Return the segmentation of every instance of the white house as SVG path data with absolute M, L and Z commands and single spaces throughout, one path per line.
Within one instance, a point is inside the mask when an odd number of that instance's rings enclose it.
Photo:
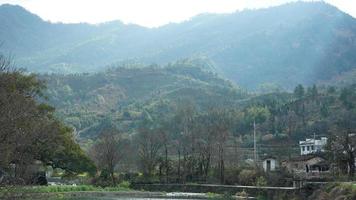
M 263 159 L 263 161 L 262 165 L 265 172 L 273 171 L 277 170 L 275 169 L 278 168 L 278 163 L 275 157 L 265 157 L 267 158 Z
M 314 139 L 307 139 L 304 141 L 299 141 L 299 143 L 301 155 L 306 155 L 318 152 L 323 152 L 324 150 L 324 148 L 327 143 L 327 138 L 322 136 L 320 140 Z

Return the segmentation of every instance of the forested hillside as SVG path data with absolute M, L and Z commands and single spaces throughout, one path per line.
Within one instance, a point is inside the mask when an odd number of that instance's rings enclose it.
M 101 73 L 91 74 L 61 75 L 43 75 L 42 78 L 47 82 L 48 86 L 47 95 L 51 104 L 57 108 L 58 114 L 66 122 L 70 124 L 76 128 L 81 137 L 95 137 L 100 131 L 98 130 L 107 128 L 113 124 L 118 129 L 132 133 L 141 121 L 148 118 L 155 119 L 163 118 L 172 115 L 179 105 L 190 102 L 198 106 L 199 110 L 204 111 L 214 107 L 223 107 L 235 105 L 238 100 L 243 98 L 248 94 L 232 83 L 207 70 L 203 67 L 197 66 L 194 60 L 183 60 L 164 66 L 153 65 L 149 66 L 129 65 L 113 68 Z
M 98 25 L 80 24 L 54 24 L 47 22 L 17 6 L 4 5 L 0 7 L 0 41 L 4 42 L 3 47 L 14 55 L 18 63 L 31 71 L 42 72 L 91 72 L 104 69 L 107 65 L 128 60 L 137 60 L 146 64 L 157 63 L 161 64 L 184 58 L 199 57 L 204 57 L 214 63 L 216 72 L 220 73 L 225 77 L 246 88 L 256 88 L 265 83 L 272 83 L 288 89 L 295 87 L 298 83 L 310 85 L 336 78 L 354 69 L 356 65 L 356 58 L 353 54 L 356 50 L 356 20 L 331 5 L 320 2 L 298 2 L 265 9 L 249 10 L 227 14 L 202 14 L 182 23 L 170 24 L 156 28 L 146 28 L 131 24 L 127 25 L 117 21 Z
M 164 66 L 149 66 L 129 65 L 113 68 L 105 72 L 93 74 L 61 75 L 43 75 L 42 78 L 48 83 L 47 95 L 51 104 L 57 108 L 57 114 L 68 124 L 75 128 L 80 139 L 86 140 L 96 138 L 101 131 L 108 128 L 114 128 L 130 135 L 136 133 L 143 123 L 152 123 L 156 126 L 171 119 L 180 112 L 188 107 L 196 112 L 197 116 L 205 114 L 215 110 L 227 110 L 232 113 L 233 124 L 231 130 L 234 136 L 246 136 L 241 145 L 248 147 L 251 143 L 252 124 L 254 119 L 258 124 L 259 141 L 263 144 L 285 142 L 285 138 L 294 146 L 298 140 L 315 135 L 320 136 L 331 136 L 338 123 L 351 123 L 354 114 L 355 94 L 354 85 L 340 87 L 330 86 L 318 86 L 305 87 L 299 85 L 291 92 L 273 90 L 256 93 L 247 92 L 239 87 L 200 66 L 195 64 L 195 60 L 183 60 Z
M 298 142 L 306 138 L 327 136 L 335 145 L 330 142 L 329 152 L 335 152 L 339 157 L 330 157 L 331 161 L 337 163 L 343 168 L 347 165 L 349 158 L 343 154 L 344 148 L 339 148 L 341 143 L 347 140 L 348 133 L 356 129 L 355 124 L 356 93 L 355 84 L 343 87 L 325 86 L 306 86 L 298 85 L 293 92 L 273 91 L 262 93 L 254 93 L 246 92 L 233 84 L 189 60 L 183 60 L 164 66 L 145 66 L 129 65 L 113 68 L 105 72 L 94 74 L 70 75 L 45 75 L 41 77 L 48 83 L 47 95 L 51 104 L 57 107 L 57 116 L 76 130 L 76 138 L 84 149 L 88 149 L 93 156 L 112 138 L 120 138 L 120 145 L 125 145 L 124 165 L 119 168 L 124 171 L 141 170 L 146 179 L 138 181 L 155 181 L 154 177 L 167 181 L 196 181 L 249 184 L 256 184 L 258 176 L 264 176 L 250 170 L 247 160 L 253 158 L 253 124 L 256 123 L 256 138 L 258 159 L 270 154 L 281 160 L 300 155 Z M 269 184 L 287 184 L 284 180 L 267 179 Z M 249 172 L 248 179 L 242 175 Z M 94 157 L 98 163 L 100 158 Z M 240 174 L 237 179 L 236 174 Z

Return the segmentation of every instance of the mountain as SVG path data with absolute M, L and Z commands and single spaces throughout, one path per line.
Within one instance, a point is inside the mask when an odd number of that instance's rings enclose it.
M 49 103 L 56 107 L 58 117 L 68 124 L 76 129 L 79 136 L 78 138 L 93 138 L 98 134 L 99 130 L 113 124 L 120 130 L 130 133 L 134 131 L 138 124 L 147 118 L 160 120 L 174 113 L 176 107 L 185 102 L 190 102 L 196 105 L 201 111 L 205 111 L 213 107 L 234 106 L 240 99 L 247 97 L 246 93 L 235 85 L 213 73 L 205 70 L 195 64 L 194 60 L 183 60 L 164 66 L 150 66 L 138 67 L 135 65 L 118 67 L 110 69 L 105 72 L 90 74 L 60 75 L 56 74 L 48 75 L 42 75 L 41 79 L 47 83 L 47 92 L 46 94 L 49 98 Z
M 111 64 L 132 61 L 163 64 L 184 58 L 205 58 L 214 64 L 214 71 L 242 86 L 251 89 L 256 88 L 263 84 L 275 84 L 289 89 L 300 83 L 308 85 L 331 80 L 356 68 L 356 20 L 331 5 L 321 2 L 297 2 L 269 8 L 254 10 L 247 10 L 230 14 L 203 14 L 181 23 L 170 24 L 156 28 L 147 28 L 131 24 L 127 25 L 117 21 L 97 25 L 83 24 L 55 24 L 44 21 L 37 16 L 28 12 L 19 6 L 5 5 L 0 6 L 0 41 L 4 41 L 3 49 L 15 55 L 18 64 L 36 72 L 94 72 L 100 70 Z

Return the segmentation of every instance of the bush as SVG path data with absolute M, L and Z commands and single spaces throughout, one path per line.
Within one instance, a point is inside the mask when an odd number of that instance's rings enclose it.
M 236 196 L 244 198 L 247 198 L 248 197 L 248 193 L 244 190 L 240 192 L 238 192 L 237 191 Z
M 243 170 L 239 173 L 239 181 L 241 185 L 254 185 L 256 182 L 257 172 L 254 170 L 245 169 Z
M 119 187 L 124 188 L 128 188 L 126 189 L 130 188 L 130 182 L 126 181 L 124 181 L 120 183 L 119 186 Z
M 91 180 L 91 184 L 96 186 L 105 187 L 113 186 L 112 183 L 111 177 L 110 176 L 107 170 L 102 170 L 99 176 L 94 178 Z
M 266 186 L 267 186 L 267 179 L 266 181 L 265 177 L 261 176 L 257 178 L 256 182 L 256 186 L 261 186 L 259 187 Z
M 293 175 L 288 172 L 289 171 L 283 170 L 279 170 L 281 171 L 272 172 L 268 173 L 267 176 L 267 182 L 269 186 L 292 186 L 293 182 Z
M 234 168 L 229 168 L 225 169 L 225 183 L 227 184 L 231 184 L 231 185 L 239 183 L 239 174 L 241 171 L 241 169 L 236 167 Z
M 135 183 L 140 184 L 146 184 L 159 183 L 160 181 L 159 182 L 159 177 L 155 176 L 147 176 L 142 175 L 135 177 L 136 178 L 132 181 Z

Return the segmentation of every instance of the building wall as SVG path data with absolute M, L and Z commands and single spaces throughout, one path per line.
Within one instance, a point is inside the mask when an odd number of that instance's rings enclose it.
M 325 137 L 323 137 L 319 140 L 311 139 L 307 139 L 304 141 L 299 141 L 301 155 L 305 155 L 315 153 L 321 151 L 323 151 L 323 149 L 327 142 L 327 138 Z
M 275 171 L 278 166 L 278 165 L 275 159 L 265 159 L 263 162 L 263 167 L 264 171 L 267 171 L 267 164 L 268 160 L 269 160 L 271 164 L 270 167 L 271 165 L 270 169 L 271 171 Z
M 305 155 L 313 153 L 315 153 L 322 150 L 322 146 L 320 145 L 310 144 L 306 144 L 304 145 L 300 145 L 300 147 L 301 155 Z
M 319 162 L 324 161 L 324 159 L 319 157 L 315 157 L 308 160 L 302 161 L 287 161 L 282 163 L 283 167 L 285 167 L 291 172 L 306 172 L 306 165 L 310 166 L 313 165 L 317 164 Z

